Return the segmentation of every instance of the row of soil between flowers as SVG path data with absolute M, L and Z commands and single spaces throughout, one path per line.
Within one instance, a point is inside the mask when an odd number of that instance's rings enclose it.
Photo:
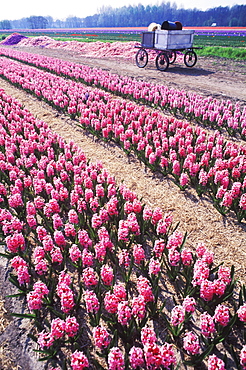
M 30 336 L 40 347 L 41 358 L 47 362 L 50 369 L 82 369 L 87 368 L 106 369 L 170 369 L 182 364 L 197 366 L 204 361 L 210 369 L 246 369 L 245 323 L 246 319 L 246 291 L 244 285 L 234 280 L 234 269 L 213 265 L 213 255 L 201 242 L 194 253 L 185 247 L 186 236 L 179 232 L 178 225 L 174 225 L 171 214 L 163 214 L 159 207 L 153 210 L 141 203 L 136 194 L 122 185 L 117 187 L 114 179 L 99 163 L 93 164 L 87 161 L 81 149 L 50 131 L 46 123 L 36 119 L 16 101 L 1 90 L 0 111 L 1 133 L 0 172 L 0 223 L 2 238 L 6 246 L 4 256 L 8 258 L 13 269 L 9 280 L 18 288 L 19 294 L 26 302 L 30 313 L 15 314 L 32 320 L 34 328 Z M 112 98 L 110 94 L 84 85 L 1 58 L 0 63 L 0 74 L 9 81 L 51 104 L 55 108 L 66 112 L 94 134 L 119 143 L 127 152 L 134 151 L 142 161 L 152 169 L 172 174 L 181 187 L 187 186 L 187 180 L 196 185 L 199 192 L 205 191 L 209 186 L 218 206 L 234 210 L 240 220 L 245 217 L 244 175 L 245 169 L 245 147 L 226 142 L 218 132 L 209 136 L 200 128 L 193 129 L 188 122 L 165 117 L 158 112 L 125 100 Z M 233 200 L 229 206 L 229 193 Z M 219 189 L 223 196 L 217 196 Z

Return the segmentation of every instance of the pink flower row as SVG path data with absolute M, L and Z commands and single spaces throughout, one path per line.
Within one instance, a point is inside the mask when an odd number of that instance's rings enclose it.
M 34 94 L 39 98 L 53 104 L 56 109 L 64 110 L 71 115 L 78 115 L 80 111 L 86 107 L 92 101 L 109 100 L 110 95 L 99 89 L 89 89 L 90 93 L 88 95 L 88 89 L 84 85 L 55 76 L 49 73 L 40 71 L 35 68 L 29 67 L 16 62 L 11 62 L 4 58 L 0 58 L 0 75 L 6 79 L 26 90 Z
M 124 355 L 128 356 L 133 369 L 139 366 L 156 369 L 162 366 L 169 368 L 175 363 L 174 348 L 169 343 L 157 344 L 162 338 L 157 338 L 155 332 L 142 321 L 146 318 L 152 323 L 151 308 L 160 298 L 156 287 L 163 272 L 163 262 L 173 272 L 190 270 L 192 285 L 202 300 L 208 304 L 223 296 L 232 283 L 230 271 L 221 266 L 216 274 L 212 270 L 213 255 L 201 244 L 195 254 L 183 247 L 183 236 L 179 231 L 172 232 L 172 219 L 170 215 L 163 215 L 160 209 L 152 210 L 141 204 L 134 193 L 122 186 L 118 190 L 114 180 L 100 164 L 88 164 L 82 151 L 72 143 L 67 144 L 58 136 L 50 131 L 45 123 L 37 120 L 15 100 L 8 96 L 1 90 L 0 110 L 1 152 L 0 157 L 1 179 L 0 185 L 1 203 L 0 221 L 1 231 L 5 238 L 7 252 L 11 258 L 11 264 L 17 276 L 20 288 L 26 290 L 29 309 L 47 317 L 47 309 L 54 307 L 64 316 L 53 319 L 49 328 L 45 324 L 38 337 L 40 347 L 47 350 L 61 341 L 76 338 L 82 325 L 80 307 L 84 307 L 94 322 L 93 340 L 98 349 L 109 348 L 111 341 L 115 347 L 110 347 L 107 360 L 109 370 L 125 368 Z M 229 325 L 231 316 L 239 319 L 243 324 L 246 320 L 246 307 L 244 302 L 235 313 L 224 304 L 215 306 L 213 316 L 201 316 L 200 330 L 202 335 L 216 340 L 223 328 Z M 187 297 L 172 309 L 169 324 L 175 334 L 176 326 L 187 324 L 186 313 L 193 313 L 197 304 L 196 300 Z M 121 349 L 114 345 L 112 328 L 103 329 L 96 318 L 100 312 L 118 327 L 119 334 L 129 339 Z M 196 335 L 186 330 L 182 350 L 191 355 L 200 355 L 202 348 Z M 68 361 L 73 369 L 82 369 L 88 367 L 89 361 L 82 351 L 74 351 Z M 135 330 L 140 333 L 141 341 L 133 341 L 131 348 L 126 347 L 132 338 L 130 327 L 135 321 L 138 326 Z M 131 295 L 123 276 L 129 275 L 132 280 L 130 268 L 136 282 L 135 293 Z M 144 240 L 144 223 L 153 239 L 148 246 Z M 240 363 L 244 366 L 246 348 L 242 347 Z M 209 358 L 209 364 L 220 363 L 219 358 Z M 101 317 L 106 327 L 108 321 Z M 82 287 L 82 301 L 79 292 Z M 157 313 L 158 304 L 153 308 Z
M 87 66 L 44 56 L 27 53 L 5 48 L 0 48 L 0 54 L 19 60 L 55 73 L 64 76 L 92 85 L 105 89 L 110 92 L 125 97 L 129 97 L 138 102 L 143 102 L 149 105 L 159 106 L 163 109 L 168 109 L 174 112 L 179 112 L 185 117 L 196 120 L 205 124 L 219 129 L 223 127 L 230 133 L 240 133 L 243 139 L 246 137 L 246 107 L 241 108 L 239 103 L 234 104 L 230 101 L 221 101 L 210 97 L 204 98 L 196 94 L 169 88 L 163 85 L 158 85 L 138 80 L 125 76 L 119 76 L 116 74 L 112 74 L 101 69 L 91 68 Z
M 200 128 L 192 128 L 188 122 L 180 121 L 173 118 L 167 118 L 160 113 L 121 99 L 114 99 L 108 94 L 99 89 L 86 88 L 81 84 L 26 66 L 16 62 L 11 62 L 7 59 L 0 58 L 0 74 L 12 82 L 41 98 L 41 97 L 58 109 L 62 109 L 72 116 L 79 117 L 82 126 L 93 133 L 107 140 L 112 139 L 120 143 L 126 151 L 134 150 L 136 154 L 140 159 L 154 170 L 158 170 L 164 173 L 171 173 L 183 189 L 190 183 L 194 185 L 199 193 L 206 192 L 212 193 L 214 203 L 219 210 L 224 213 L 232 209 L 240 221 L 245 217 L 246 204 L 245 185 L 245 172 L 246 168 L 245 159 L 246 147 L 225 141 L 223 137 L 217 132 L 209 135 Z

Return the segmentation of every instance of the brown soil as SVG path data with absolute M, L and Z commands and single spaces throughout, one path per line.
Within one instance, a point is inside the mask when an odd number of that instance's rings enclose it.
M 74 121 L 70 120 L 67 116 L 58 113 L 49 106 L 20 90 L 1 80 L 0 85 L 6 92 L 20 101 L 31 111 L 33 115 L 47 122 L 51 129 L 67 140 L 73 139 L 83 150 L 88 158 L 95 162 L 100 160 L 103 164 L 116 179 L 119 185 L 122 181 L 141 198 L 143 202 L 152 207 L 161 207 L 164 212 L 172 212 L 174 219 L 174 223 L 180 222 L 179 231 L 188 232 L 187 247 L 194 248 L 198 242 L 203 241 L 215 255 L 216 262 L 230 266 L 234 264 L 237 277 L 245 282 L 246 256 L 246 242 L 245 238 L 246 224 L 237 222 L 235 215 L 221 216 L 206 197 L 199 198 L 193 189 L 182 192 L 170 179 L 150 172 L 132 156 L 128 157 L 117 146 L 103 143 L 95 139 L 76 126 Z M 245 63 L 212 58 L 199 57 L 196 66 L 190 69 L 186 67 L 183 63 L 171 65 L 166 73 L 158 71 L 152 61 L 143 69 L 139 69 L 133 61 L 128 61 L 121 59 L 96 59 L 77 54 L 73 52 L 40 48 L 22 48 L 21 50 L 55 57 L 101 68 L 110 72 L 146 80 L 156 83 L 161 83 L 169 87 L 193 91 L 204 96 L 212 96 L 218 99 L 230 99 L 234 102 L 238 101 L 244 106 L 246 102 L 246 68 Z M 2 367 L 3 370 L 9 367 Z

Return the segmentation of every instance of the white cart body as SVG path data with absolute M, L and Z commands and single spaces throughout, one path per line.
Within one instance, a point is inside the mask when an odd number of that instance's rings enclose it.
M 148 48 L 152 48 L 160 50 L 175 50 L 192 48 L 194 35 L 194 30 L 158 30 L 151 32 L 142 32 L 142 46 Z

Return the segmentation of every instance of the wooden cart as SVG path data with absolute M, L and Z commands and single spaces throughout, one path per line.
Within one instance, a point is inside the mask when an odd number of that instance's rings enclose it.
M 143 32 L 141 46 L 135 46 L 139 49 L 137 52 L 135 57 L 137 66 L 140 68 L 144 68 L 148 62 L 148 53 L 146 49 L 151 49 L 156 51 L 157 55 L 155 61 L 156 66 L 158 70 L 162 71 L 166 71 L 168 69 L 169 65 L 174 63 L 176 59 L 177 52 L 179 51 L 184 52 L 184 64 L 188 67 L 192 67 L 196 64 L 197 60 L 197 55 L 193 49 L 200 49 L 193 47 L 194 30 L 157 30 L 150 32 Z

